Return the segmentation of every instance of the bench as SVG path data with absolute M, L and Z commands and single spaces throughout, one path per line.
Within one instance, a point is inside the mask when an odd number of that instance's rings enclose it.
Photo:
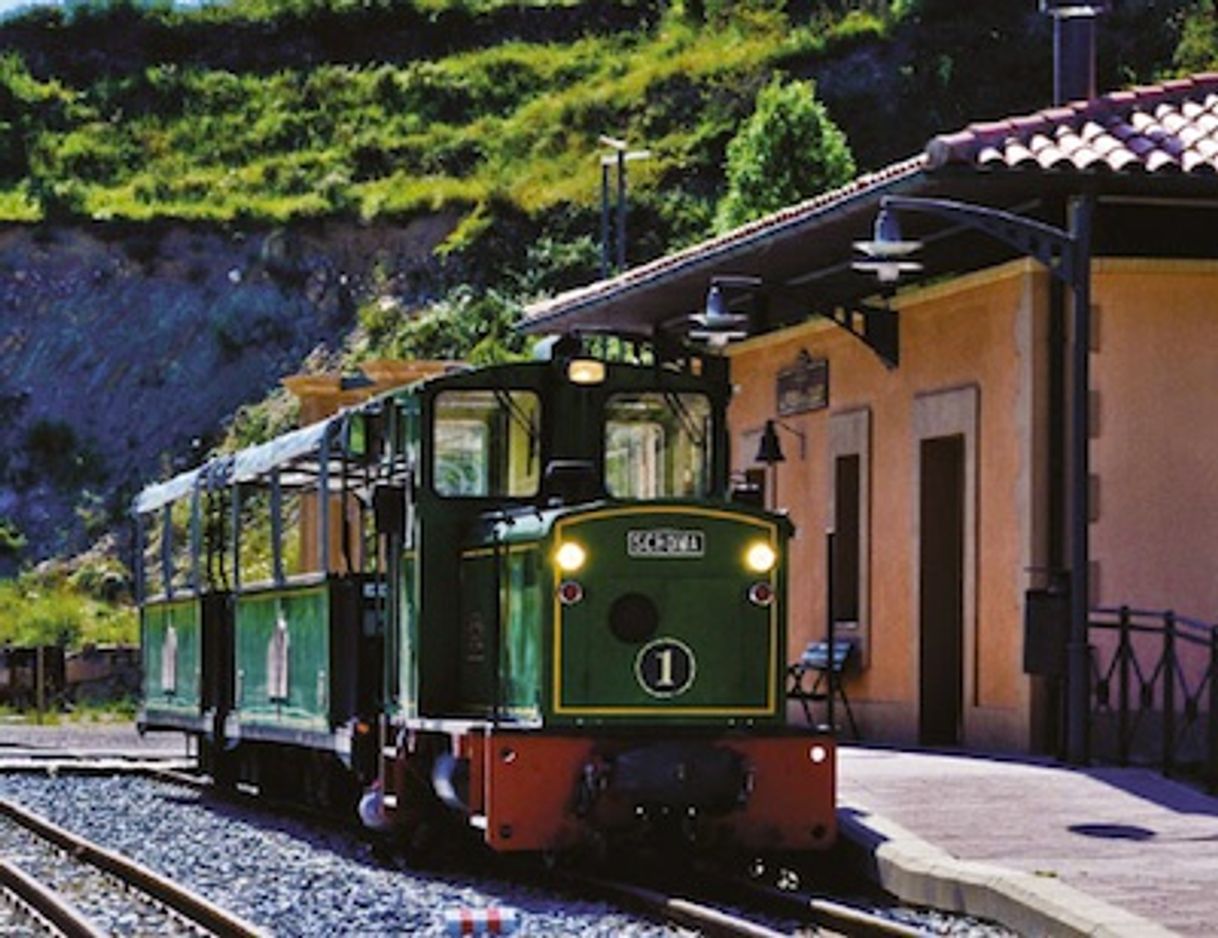
M 787 699 L 799 701 L 809 725 L 814 723 L 811 707 L 812 703 L 829 703 L 831 687 L 844 708 L 853 738 L 859 739 L 858 729 L 848 699 L 841 681 L 841 676 L 854 658 L 856 646 L 850 640 L 833 641 L 831 656 L 828 641 L 815 641 L 810 643 L 797 661 L 789 665 Z M 833 679 L 829 680 L 832 667 Z

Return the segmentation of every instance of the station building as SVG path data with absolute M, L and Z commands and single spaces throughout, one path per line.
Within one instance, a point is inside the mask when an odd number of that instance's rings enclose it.
M 1169 609 L 1211 621 L 1218 616 L 1218 487 L 1213 482 L 1218 452 L 1218 74 L 1109 94 L 936 137 L 913 157 L 716 238 L 532 306 L 527 327 L 536 333 L 602 327 L 653 334 L 679 330 L 708 306 L 726 307 L 746 334 L 727 346 L 736 393 L 730 412 L 734 470 L 765 477 L 767 504 L 788 511 L 799 532 L 792 543 L 789 660 L 833 628 L 854 647 L 843 682 L 864 739 L 1006 751 L 1055 750 L 1063 744 L 1065 708 L 1061 670 L 1024 667 L 1038 617 L 1027 614 L 1039 596 L 1068 594 L 1077 543 L 1084 543 L 1088 606 Z M 908 253 L 880 253 L 901 278 L 884 283 L 854 265 L 878 260 L 858 250 L 881 240 L 872 229 L 884 198 L 963 203 L 972 214 L 956 217 L 923 203 L 897 211 Z M 1081 370 L 1073 346 L 1074 298 L 1089 292 L 1090 321 Z M 785 458 L 759 465 L 759 449 L 770 421 Z M 1072 434 L 1082 426 L 1085 473 L 1072 475 Z M 828 604 L 828 530 L 835 532 L 831 609 Z M 1089 269 L 1053 238 L 1084 248 Z

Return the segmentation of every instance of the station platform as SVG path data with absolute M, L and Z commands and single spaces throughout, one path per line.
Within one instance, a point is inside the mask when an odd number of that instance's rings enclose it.
M 842 840 L 878 883 L 904 901 L 993 919 L 1023 935 L 1088 935 L 1101 936 L 1212 935 L 1218 932 L 1218 799 L 1144 769 L 1099 768 L 1075 770 L 1047 760 L 948 754 L 842 745 L 839 751 L 839 821 Z
M 43 752 L 78 758 L 154 759 L 187 758 L 190 754 L 189 744 L 182 733 L 150 733 L 140 736 L 133 721 L 93 722 L 63 721 L 39 725 L 24 721 L 0 721 L 0 758 L 36 757 Z

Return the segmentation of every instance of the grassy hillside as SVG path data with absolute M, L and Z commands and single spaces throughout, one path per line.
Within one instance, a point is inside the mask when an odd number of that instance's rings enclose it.
M 379 20 L 418 19 L 419 11 L 407 4 L 354 12 L 348 25 L 334 7 L 305 17 L 290 13 L 268 49 L 251 42 L 243 64 L 227 48 L 220 68 L 194 51 L 189 56 L 122 62 L 124 68 L 88 78 L 75 63 L 49 54 L 46 33 L 63 32 L 55 49 L 72 48 L 86 27 L 74 22 L 21 31 L 22 42 L 0 62 L 0 113 L 9 129 L 0 148 L 0 218 L 174 219 L 285 222 L 313 217 L 406 217 L 455 206 L 469 213 L 461 237 L 479 231 L 502 206 L 534 218 L 558 207 L 587 209 L 598 196 L 597 136 L 605 132 L 645 141 L 655 158 L 633 168 L 632 186 L 645 192 L 665 191 L 665 219 L 690 237 L 707 216 L 726 142 L 769 70 L 795 58 L 817 55 L 886 30 L 885 20 L 859 16 L 792 28 L 781 14 L 738 15 L 712 27 L 638 4 L 577 3 L 512 10 L 522 24 L 560 12 L 586 29 L 572 41 L 505 41 L 431 58 L 388 60 L 377 57 Z M 366 56 L 355 62 L 352 50 L 306 66 L 285 66 L 282 46 L 294 47 L 299 35 L 366 35 Z M 180 21 L 185 32 L 231 31 L 235 12 L 213 25 L 214 10 L 192 16 L 121 11 L 91 26 L 108 34 L 125 17 L 175 36 L 165 21 Z M 464 14 L 471 37 L 489 39 L 478 15 Z M 251 33 L 268 21 L 264 8 L 254 7 L 257 18 L 238 22 Z M 427 36 L 455 36 L 438 25 L 422 28 Z
M 485 222 L 492 205 L 506 204 L 533 217 L 556 207 L 587 207 L 597 198 L 597 135 L 608 132 L 647 145 L 655 158 L 635 167 L 635 188 L 664 198 L 658 214 L 678 241 L 693 236 L 718 188 L 724 146 L 772 71 L 823 77 L 830 110 L 845 125 L 864 168 L 914 148 L 932 132 L 966 120 L 1043 104 L 1048 84 L 1049 28 L 1030 0 L 961 5 L 940 0 L 662 3 L 658 0 L 576 0 L 508 4 L 502 0 L 239 0 L 195 10 L 146 9 L 122 2 L 33 12 L 0 27 L 0 221 L 52 218 L 284 221 L 316 217 L 399 217 L 458 205 L 471 213 L 471 223 Z M 1204 12 L 1205 0 L 1127 1 L 1105 20 L 1103 60 L 1106 85 L 1148 79 L 1170 67 L 1188 12 Z
M 186 12 L 113 3 L 32 12 L 0 28 L 0 220 L 84 218 L 102 220 L 288 221 L 320 217 L 400 217 L 460 206 L 476 232 L 502 204 L 533 218 L 557 208 L 584 210 L 598 197 L 597 135 L 608 132 L 647 145 L 655 158 L 636 167 L 631 185 L 656 202 L 664 240 L 695 238 L 718 191 L 724 147 L 763 83 L 775 70 L 823 78 L 823 93 L 865 168 L 915 149 L 930 133 L 966 120 L 1044 104 L 1048 83 L 1049 27 L 1029 0 L 962 5 L 941 0 L 663 3 L 658 0 L 576 0 L 508 4 L 501 0 L 241 0 Z M 1169 68 L 1188 13 L 1206 7 L 1204 0 L 1124 2 L 1105 22 L 1103 60 L 1106 85 L 1149 79 Z

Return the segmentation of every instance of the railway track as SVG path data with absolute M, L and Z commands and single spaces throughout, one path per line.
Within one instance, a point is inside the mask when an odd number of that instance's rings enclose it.
M 801 934 L 861 936 L 883 936 L 887 938 L 920 938 L 928 933 L 894 921 L 852 904 L 807 893 L 783 891 L 741 878 L 697 873 L 698 882 L 692 890 L 647 886 L 632 882 L 569 872 L 562 877 L 573 888 L 586 889 L 657 918 L 710 935 L 731 938 L 778 938 L 792 933 L 775 927 L 775 921 L 795 921 Z M 716 882 L 727 889 L 732 901 L 730 906 L 703 897 Z
M 889 938 L 919 938 L 929 933 L 883 916 L 849 902 L 804 891 L 789 891 L 734 877 L 731 884 L 742 895 L 761 906 L 778 910 L 809 924 L 826 933 L 856 936 L 885 936 Z
M 573 890 L 595 893 L 622 907 L 635 909 L 651 918 L 671 922 L 704 934 L 762 938 L 790 934 L 774 927 L 773 921 L 797 922 L 801 934 L 885 936 L 889 938 L 916 938 L 930 933 L 847 901 L 790 887 L 789 882 L 780 887 L 750 877 L 727 873 L 702 863 L 692 871 L 693 887 L 688 889 L 657 885 L 664 877 L 655 876 L 649 884 L 622 881 L 590 874 L 564 873 L 558 878 Z M 220 791 L 209 777 L 188 773 L 176 765 L 131 763 L 121 770 L 157 781 L 221 795 L 231 800 L 251 803 L 268 810 L 285 812 L 312 822 L 339 823 L 331 816 L 288 804 L 269 802 L 243 790 Z M 91 767 L 84 759 L 78 768 L 91 775 Z M 742 909 L 756 910 L 754 919 Z M 4 814 L 4 803 L 0 800 L 0 815 Z
M 690 891 L 615 879 L 599 875 L 565 872 L 557 878 L 574 890 L 595 893 L 623 907 L 635 909 L 651 918 L 697 930 L 700 934 L 728 936 L 732 938 L 774 938 L 791 934 L 770 925 L 777 919 L 798 922 L 801 934 L 921 938 L 931 932 L 915 928 L 849 902 L 804 890 L 780 888 L 743 876 L 728 874 L 707 865 L 699 865 L 694 872 L 696 886 Z M 166 768 L 151 767 L 141 772 L 151 778 L 204 791 L 216 791 L 208 778 Z M 734 902 L 730 907 L 704 898 L 713 889 L 718 897 L 730 896 Z M 259 802 L 242 791 L 225 792 L 228 797 Z M 757 910 L 755 919 L 741 907 Z M 315 820 L 315 814 L 293 810 Z
M 652 917 L 697 930 L 702 934 L 740 938 L 785 938 L 786 932 L 778 930 L 763 922 L 750 919 L 737 912 L 720 909 L 713 906 L 633 883 L 580 874 L 567 874 L 563 878 L 570 887 L 596 893 L 611 901 L 636 909 Z
M 19 934 L 18 929 L 24 928 L 50 935 L 62 935 L 71 938 L 100 938 L 106 934 L 80 912 L 78 908 L 63 895 L 39 882 L 9 860 L 0 860 L 0 885 L 6 897 L 6 915 L 0 925 L 0 935 Z
M 51 928 L 52 933 L 81 938 L 92 938 L 118 931 L 126 934 L 185 935 L 211 934 L 244 938 L 264 938 L 268 933 L 129 858 L 97 845 L 6 799 L 0 799 L 0 848 L 8 861 L 0 865 L 0 884 Z

